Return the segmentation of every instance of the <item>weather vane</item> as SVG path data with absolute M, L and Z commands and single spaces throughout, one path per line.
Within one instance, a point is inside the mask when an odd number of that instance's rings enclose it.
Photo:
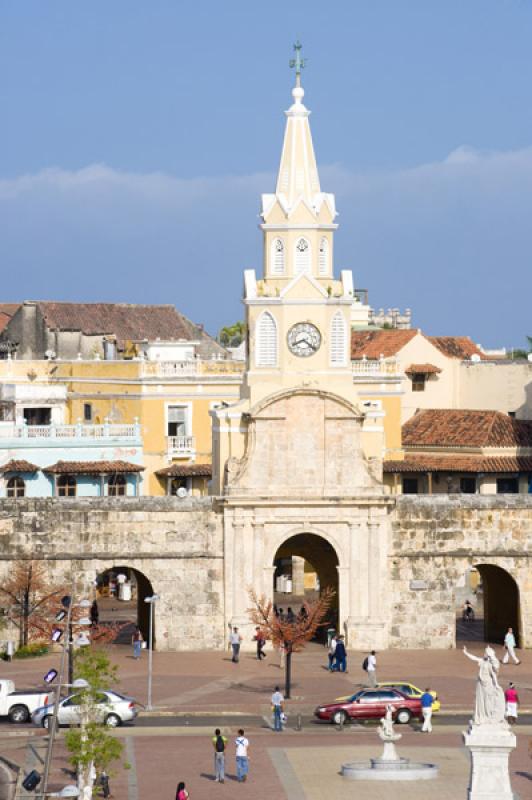
M 301 71 L 306 65 L 307 59 L 301 59 L 301 53 L 302 45 L 298 40 L 293 46 L 295 53 L 295 58 L 290 60 L 289 64 L 291 68 L 295 68 L 296 76 L 296 87 L 300 87 L 301 83 Z

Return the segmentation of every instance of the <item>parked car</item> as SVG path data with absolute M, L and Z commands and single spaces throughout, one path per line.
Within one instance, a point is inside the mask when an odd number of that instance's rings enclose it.
M 408 723 L 412 717 L 422 719 L 421 699 L 408 697 L 400 691 L 391 688 L 389 689 L 364 689 L 343 700 L 318 706 L 315 711 L 315 716 L 319 719 L 341 724 L 350 720 L 364 720 L 379 719 L 383 717 L 386 711 L 386 707 L 389 703 L 393 709 L 393 716 L 395 721 L 404 724 Z
M 97 698 L 97 711 L 96 720 L 110 727 L 116 727 L 127 721 L 134 720 L 139 713 L 134 698 L 123 696 L 113 691 L 102 691 Z M 80 694 L 72 694 L 60 701 L 58 708 L 58 725 L 76 725 L 81 723 L 81 717 Z M 36 709 L 31 716 L 33 724 L 43 727 L 48 729 L 54 710 L 54 703 Z
M 396 689 L 404 694 L 408 697 L 418 698 L 420 699 L 424 691 L 412 684 L 404 681 L 391 681 L 387 682 L 379 682 L 375 688 L 380 689 L 386 689 L 391 688 Z M 432 708 L 433 712 L 438 712 L 441 708 L 441 704 L 436 691 L 432 690 L 430 692 L 434 699 Z M 345 702 L 353 695 L 347 695 L 336 698 L 336 702 Z M 358 684 L 360 689 L 365 688 L 362 684 Z
M 29 721 L 31 713 L 38 708 L 48 703 L 48 694 L 39 690 L 33 690 L 15 691 L 15 684 L 12 680 L 2 679 L 0 682 L 0 716 L 7 716 L 10 722 L 15 723 L 24 723 Z

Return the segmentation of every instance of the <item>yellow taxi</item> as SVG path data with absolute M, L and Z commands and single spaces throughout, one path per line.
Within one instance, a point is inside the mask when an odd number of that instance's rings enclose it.
M 389 681 L 387 682 L 379 682 L 375 688 L 393 688 L 398 690 L 410 698 L 416 699 L 421 698 L 424 691 L 410 683 L 401 681 Z M 438 712 L 442 708 L 436 691 L 432 690 L 430 692 L 434 699 L 432 707 L 433 712 Z M 346 701 L 350 696 L 336 698 L 337 701 Z

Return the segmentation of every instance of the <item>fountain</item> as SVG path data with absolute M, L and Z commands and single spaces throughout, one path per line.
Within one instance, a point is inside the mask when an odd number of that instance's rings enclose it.
M 350 762 L 342 765 L 341 772 L 343 776 L 351 780 L 428 780 L 438 777 L 438 766 L 430 763 L 413 762 L 398 755 L 394 744 L 401 739 L 402 735 L 393 731 L 393 710 L 391 705 L 387 705 L 385 717 L 381 719 L 378 735 L 384 744 L 383 754 L 379 757 L 360 762 Z

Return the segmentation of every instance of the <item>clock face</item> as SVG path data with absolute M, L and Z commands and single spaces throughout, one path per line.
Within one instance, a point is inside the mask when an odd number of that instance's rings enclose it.
M 317 352 L 321 344 L 321 335 L 317 327 L 310 323 L 302 322 L 292 326 L 288 332 L 287 337 L 288 347 L 293 354 L 299 357 L 307 357 L 312 355 Z

